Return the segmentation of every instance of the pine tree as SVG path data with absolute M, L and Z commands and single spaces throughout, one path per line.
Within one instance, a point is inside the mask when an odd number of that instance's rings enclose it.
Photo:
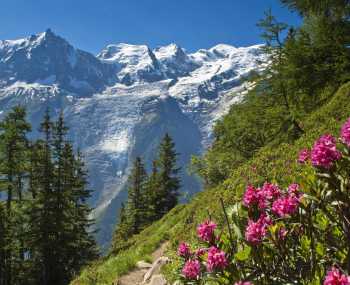
M 145 203 L 145 186 L 147 175 L 144 165 L 140 157 L 137 157 L 134 162 L 129 179 L 128 198 L 126 210 L 127 214 L 128 224 L 130 227 L 132 235 L 138 233 L 144 227 L 147 222 L 145 219 L 145 215 L 147 212 L 147 206 Z
M 157 165 L 157 161 L 155 159 L 152 163 L 152 171 L 147 180 L 145 188 L 145 196 L 146 204 L 148 209 L 146 214 L 147 220 L 150 224 L 158 219 L 158 214 L 157 216 L 156 210 L 160 207 L 159 202 L 157 195 L 159 187 L 159 178 Z
M 34 142 L 29 142 L 26 136 L 31 129 L 25 118 L 26 112 L 22 107 L 15 107 L 0 124 L 0 192 L 1 196 L 0 205 L 0 285 L 63 285 L 68 284 L 71 279 L 83 266 L 98 256 L 97 246 L 89 229 L 93 222 L 89 217 L 92 209 L 86 204 L 91 192 L 87 187 L 87 174 L 80 152 L 76 156 L 72 146 L 68 141 L 66 136 L 68 129 L 65 125 L 62 113 L 54 124 L 51 120 L 49 110 L 45 114 L 40 127 L 42 138 Z
M 125 205 L 122 203 L 120 208 L 118 218 L 119 216 L 119 221 L 114 232 L 112 241 L 111 252 L 115 254 L 119 252 L 123 247 L 123 245 L 132 234 L 131 232 L 131 228 L 128 222 L 127 214 Z
M 158 174 L 158 184 L 159 182 L 156 198 L 159 201 L 156 210 L 156 214 L 158 219 L 168 212 L 177 205 L 179 193 L 178 193 L 180 186 L 180 179 L 178 176 L 180 170 L 177 166 L 177 157 L 178 155 L 175 150 L 175 144 L 168 133 L 164 136 L 159 148 L 159 153 L 157 163 L 159 171 Z
M 68 242 L 75 241 L 70 245 L 72 245 L 69 265 L 71 277 L 78 273 L 82 266 L 95 259 L 98 257 L 98 249 L 93 234 L 90 230 L 94 222 L 90 217 L 91 212 L 92 210 L 88 204 L 88 200 L 91 195 L 91 190 L 87 188 L 88 183 L 87 180 L 88 175 L 87 173 L 82 155 L 79 150 L 76 156 L 72 157 L 73 167 L 73 180 L 71 196 L 72 213 L 70 219 L 73 226 L 71 229 L 71 236 Z M 64 157 L 69 157 L 72 149 L 71 145 L 67 143 L 64 149 L 64 153 L 68 153 L 68 155 L 65 154 Z
M 92 234 L 88 231 L 93 222 L 89 218 L 91 210 L 87 203 L 91 191 L 86 188 L 87 182 L 87 174 L 84 168 L 84 164 L 80 152 L 76 157 L 72 146 L 67 140 L 66 136 L 68 129 L 65 125 L 62 113 L 59 117 L 57 122 L 52 123 L 48 112 L 46 112 L 41 128 L 44 139 L 36 142 L 32 148 L 32 162 L 30 174 L 31 179 L 30 186 L 36 189 L 29 189 L 33 197 L 30 209 L 32 245 L 33 264 L 35 280 L 40 284 L 61 285 L 68 284 L 71 279 L 82 267 L 97 256 L 97 248 Z
M 31 166 L 31 180 L 30 185 L 35 187 L 35 189 L 30 189 L 30 193 L 35 193 L 35 199 L 32 200 L 29 208 L 30 222 L 30 234 L 32 238 L 31 243 L 31 252 L 33 264 L 33 272 L 34 280 L 43 285 L 56 284 L 58 278 L 56 268 L 60 271 L 57 259 L 62 248 L 57 248 L 57 234 L 55 208 L 56 210 L 56 200 L 54 194 L 54 167 L 52 159 L 52 139 L 53 123 L 51 120 L 49 109 L 47 109 L 39 129 L 42 134 L 43 139 L 36 142 L 32 148 L 33 154 L 36 158 L 36 164 Z
M 283 107 L 282 116 L 283 120 L 280 124 L 279 135 L 287 133 L 292 140 L 296 139 L 304 133 L 304 132 L 300 125 L 298 118 L 299 112 L 295 111 L 298 104 L 298 97 L 294 95 L 295 90 L 292 91 L 292 86 L 288 85 L 288 77 L 285 77 L 286 70 L 286 59 L 287 57 L 284 39 L 282 37 L 283 32 L 288 28 L 287 24 L 277 21 L 275 17 L 272 14 L 271 10 L 265 13 L 265 18 L 258 23 L 258 25 L 263 31 L 262 37 L 266 42 L 264 49 L 267 55 L 269 56 L 270 64 L 266 71 L 264 80 L 266 85 L 266 89 L 269 89 L 272 99 L 272 104 L 278 104 Z M 293 30 L 289 30 L 289 39 L 293 39 L 295 37 Z
M 320 0 L 316 1 L 310 0 L 282 0 L 280 1 L 291 9 L 298 11 L 302 16 L 319 15 L 330 17 L 337 19 L 349 16 L 350 12 L 350 2 L 347 0 Z
M 3 236 L 5 243 L 3 268 L 4 276 L 4 284 L 22 283 L 23 275 L 17 273 L 23 267 L 24 259 L 24 229 L 22 221 L 23 199 L 24 186 L 23 182 L 28 170 L 28 144 L 27 133 L 32 129 L 26 119 L 26 112 L 24 108 L 16 106 L 7 114 L 5 118 L 0 124 L 0 150 L 1 160 L 0 165 L 1 185 L 6 194 L 6 213 L 3 220 Z
M 53 187 L 52 196 L 55 201 L 53 211 L 55 227 L 54 238 L 56 247 L 60 247 L 64 250 L 57 251 L 56 256 L 55 272 L 57 284 L 66 284 L 69 280 L 69 252 L 66 251 L 71 242 L 67 236 L 67 232 L 70 227 L 70 214 L 67 210 L 70 206 L 70 196 L 74 182 L 73 171 L 73 167 L 74 155 L 72 150 L 66 140 L 66 136 L 68 129 L 65 125 L 62 112 L 61 112 L 57 121 L 52 124 L 52 147 L 53 181 Z M 69 151 L 64 152 L 65 147 L 67 144 L 69 148 Z M 66 165 L 66 169 L 64 169 L 65 163 L 66 161 L 70 162 L 67 168 L 67 162 Z

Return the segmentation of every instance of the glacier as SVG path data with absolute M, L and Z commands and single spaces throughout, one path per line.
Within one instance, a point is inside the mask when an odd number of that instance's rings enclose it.
M 179 163 L 182 167 L 182 198 L 183 202 L 200 189 L 200 181 L 188 174 L 186 169 L 192 155 L 198 155 L 209 146 L 212 140 L 213 124 L 228 112 L 231 105 L 240 101 L 251 86 L 246 80 L 252 72 L 262 72 L 268 63 L 260 45 L 238 48 L 224 44 L 190 53 L 175 44 L 152 49 L 146 45 L 116 44 L 108 45 L 96 56 L 76 48 L 50 30 L 22 39 L 0 41 L 0 119 L 12 107 L 19 104 L 27 107 L 29 121 L 33 124 L 33 137 L 38 136 L 38 128 L 43 114 L 49 106 L 54 118 L 62 110 L 70 128 L 69 137 L 84 154 L 89 172 L 89 187 L 94 190 L 90 203 L 95 208 L 94 213 L 99 231 L 96 237 L 102 246 L 108 245 L 117 219 L 119 205 L 126 197 L 126 183 L 132 160 L 137 156 L 142 156 L 149 169 L 156 154 L 158 143 L 166 131 L 174 138 L 179 156 Z

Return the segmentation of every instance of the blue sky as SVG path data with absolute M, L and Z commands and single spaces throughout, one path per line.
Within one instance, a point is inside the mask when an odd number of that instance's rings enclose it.
M 1 0 L 0 19 L 0 39 L 12 39 L 26 36 L 40 32 L 50 28 L 56 33 L 67 39 L 76 47 L 97 54 L 106 44 L 123 42 L 135 44 L 146 44 L 152 47 L 168 44 L 174 42 L 189 51 L 193 51 L 202 48 L 208 48 L 219 43 L 225 43 L 237 46 L 246 46 L 262 42 L 259 36 L 260 32 L 255 23 L 263 17 L 263 12 L 270 8 L 279 20 L 297 25 L 299 21 L 296 14 L 291 13 L 280 5 L 279 0 Z

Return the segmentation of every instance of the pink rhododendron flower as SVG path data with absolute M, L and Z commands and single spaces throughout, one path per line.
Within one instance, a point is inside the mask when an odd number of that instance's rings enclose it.
M 350 146 L 350 117 L 347 122 L 342 126 L 341 131 L 341 138 L 342 142 L 346 144 L 349 148 Z
M 288 194 L 291 196 L 298 196 L 300 195 L 299 188 L 300 188 L 299 184 L 295 183 L 293 183 L 289 185 L 288 188 Z
M 247 207 L 249 207 L 258 202 L 258 199 L 259 195 L 258 191 L 254 186 L 250 185 L 248 185 L 244 194 L 243 199 L 243 204 Z
M 247 241 L 255 245 L 260 243 L 266 235 L 267 233 L 267 227 L 272 223 L 270 218 L 265 214 L 262 214 L 259 219 L 255 222 L 253 220 L 249 220 L 247 228 L 246 227 L 245 237 Z
M 211 272 L 218 269 L 223 269 L 228 266 L 228 262 L 226 258 L 225 253 L 226 252 L 222 251 L 214 246 L 211 246 L 208 251 L 207 268 L 208 271 Z
M 258 195 L 258 204 L 260 209 L 264 209 L 267 208 L 269 202 L 281 196 L 281 191 L 277 185 L 267 182 L 265 182 L 262 188 L 259 190 Z
M 187 260 L 182 270 L 183 275 L 188 279 L 196 279 L 199 277 L 200 273 L 200 262 L 197 260 Z
M 261 195 L 263 195 L 266 199 L 270 200 L 276 198 L 277 198 L 281 195 L 281 191 L 277 185 L 267 182 L 266 181 L 261 189 L 260 194 Z
M 326 169 L 330 169 L 333 165 L 334 162 L 338 160 L 342 157 L 341 152 L 339 152 L 336 148 L 336 139 L 332 136 L 328 134 L 321 136 L 315 143 L 311 152 L 311 160 L 313 165 L 317 167 L 322 167 Z
M 197 229 L 197 233 L 200 239 L 201 239 L 208 242 L 212 241 L 212 240 L 214 236 L 214 230 L 215 230 L 217 226 L 214 222 L 208 220 L 198 226 Z
M 309 150 L 307 149 L 303 149 L 299 152 L 298 161 L 301 165 L 302 164 L 306 163 L 310 158 L 311 155 Z
M 325 279 L 323 285 L 350 285 L 350 277 L 345 275 L 340 272 L 340 270 L 335 267 L 333 267 L 327 274 Z
M 294 196 L 286 196 L 288 197 L 284 197 L 280 198 L 273 202 L 272 209 L 273 212 L 280 217 L 284 217 L 288 215 L 291 215 L 295 213 L 298 207 L 299 203 L 299 198 Z
M 180 243 L 180 244 L 177 251 L 178 255 L 182 257 L 186 257 L 185 258 L 190 256 L 191 254 L 189 245 L 186 243 Z
M 238 282 L 237 282 L 233 285 L 252 285 L 254 284 L 248 281 L 240 281 Z
M 259 209 L 263 209 L 267 208 L 269 202 L 274 199 L 279 197 L 281 193 L 281 192 L 278 186 L 274 184 L 267 182 L 265 182 L 262 188 L 256 188 L 250 185 L 247 186 L 243 199 L 243 204 L 247 207 L 249 207 L 255 204 L 258 204 Z

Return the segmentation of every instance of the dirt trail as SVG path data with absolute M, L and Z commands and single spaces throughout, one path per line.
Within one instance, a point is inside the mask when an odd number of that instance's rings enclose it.
M 136 268 L 133 270 L 125 275 L 120 277 L 118 281 L 113 284 L 117 285 L 138 285 L 142 284 L 145 273 L 150 269 L 142 269 Z M 152 262 L 156 261 L 159 257 L 163 256 L 166 249 L 168 245 L 168 242 L 165 242 L 159 246 L 152 254 Z

